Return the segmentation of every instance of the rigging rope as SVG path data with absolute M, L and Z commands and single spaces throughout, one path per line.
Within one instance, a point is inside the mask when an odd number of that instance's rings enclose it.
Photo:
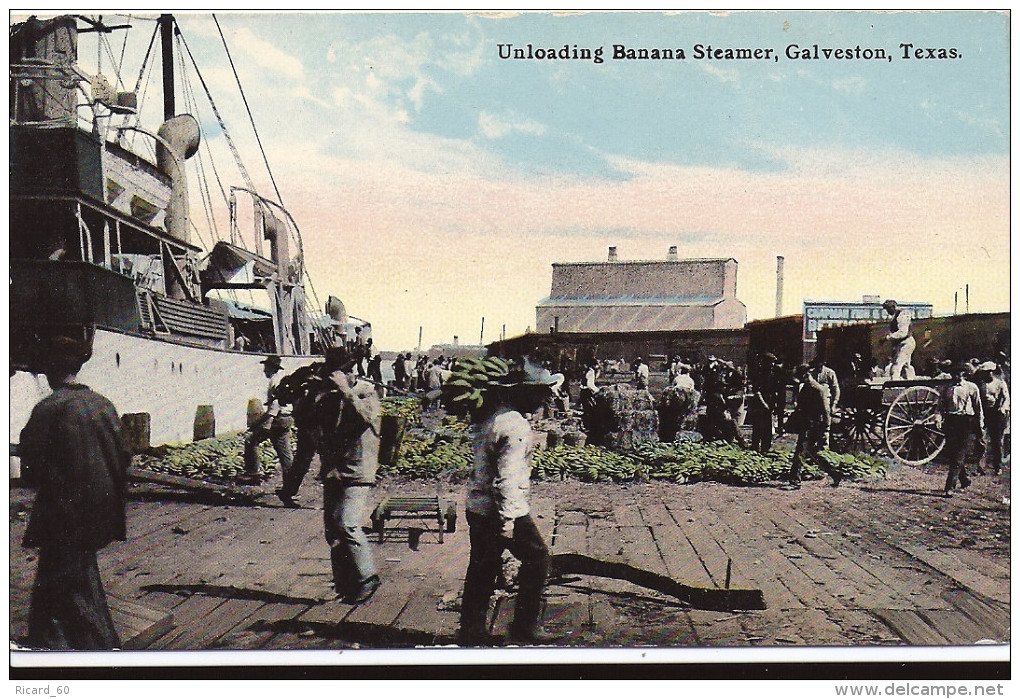
M 281 207 L 286 210 L 281 193 L 273 175 L 265 150 L 263 146 L 247 99 L 221 27 L 215 14 L 211 16 L 215 23 L 244 104 L 269 177 L 278 201 Z M 303 244 L 297 227 L 294 223 L 294 236 L 301 254 L 302 275 L 306 277 L 310 289 L 317 305 L 319 300 L 313 284 L 305 269 L 304 260 Z
M 259 136 L 250 107 L 245 94 L 238 74 L 227 44 L 225 37 L 215 14 L 213 14 L 212 18 L 217 28 L 238 87 L 241 97 L 246 109 L 257 142 L 271 182 L 278 201 L 283 205 L 283 199 L 269 165 L 268 159 Z
M 125 29 L 121 50 L 120 58 L 117 65 L 118 74 L 123 67 L 128 37 L 130 30 L 130 25 L 126 31 Z M 126 20 L 129 24 L 132 20 L 132 15 L 126 15 Z
M 194 57 L 186 40 L 182 35 L 180 35 L 182 44 L 187 52 L 199 81 L 205 92 L 217 121 L 219 124 L 229 148 L 234 158 L 236 164 L 247 187 L 253 191 L 256 189 L 250 176 L 241 159 L 240 154 L 230 135 L 225 123 L 217 107 L 207 84 L 199 69 Z
M 138 106 L 134 118 L 134 125 L 137 127 L 140 121 L 140 115 L 148 85 L 148 79 L 146 76 L 146 71 L 149 67 L 149 59 L 151 55 L 155 40 L 159 30 L 157 25 L 152 35 L 139 71 L 133 92 L 138 96 Z M 133 115 L 125 115 L 123 120 L 122 125 L 127 126 Z M 134 132 L 132 132 L 131 142 L 133 145 L 134 139 Z M 121 131 L 120 136 L 123 137 L 125 132 Z M 143 79 L 145 79 L 144 89 L 143 87 Z
M 219 234 L 212 207 L 207 184 L 202 166 L 202 159 L 200 154 L 193 167 L 193 168 L 208 227 L 215 240 L 219 240 Z M 190 79 L 186 71 L 182 52 L 178 49 L 177 54 L 180 66 L 180 74 L 182 78 L 182 93 L 184 97 L 186 112 L 197 114 L 197 104 Z M 198 234 L 203 246 L 207 249 L 211 249 L 202 237 L 197 227 L 192 220 L 192 225 Z M 180 43 L 180 35 L 178 34 L 178 46 Z

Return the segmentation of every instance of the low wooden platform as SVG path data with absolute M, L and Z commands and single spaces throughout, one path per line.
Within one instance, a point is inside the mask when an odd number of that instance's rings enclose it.
M 1008 537 L 1009 510 L 996 500 L 998 486 L 974 487 L 950 501 L 934 497 L 929 478 L 908 471 L 887 479 L 832 488 L 812 481 L 793 494 L 773 488 L 741 488 L 709 483 L 695 485 L 536 483 L 533 492 L 533 515 L 554 555 L 575 565 L 556 571 L 545 593 L 545 627 L 563 634 L 559 645 L 575 647 L 767 647 L 1009 644 L 1010 570 L 1008 542 L 998 546 L 968 545 L 949 527 L 938 545 L 919 545 L 915 513 L 924 507 L 930 523 L 962 516 L 982 517 Z M 128 540 L 108 547 L 100 555 L 100 567 L 127 647 L 161 650 L 411 648 L 454 644 L 469 548 L 467 527 L 447 532 L 443 543 L 423 535 L 415 551 L 401 527 L 388 530 L 383 543 L 371 539 L 384 585 L 369 602 L 355 607 L 335 599 L 322 529 L 321 490 L 311 479 L 303 488 L 301 509 L 286 509 L 270 494 L 251 504 L 220 503 L 153 484 L 135 484 L 131 493 Z M 19 547 L 33 493 L 12 486 L 10 538 L 10 637 L 15 643 L 25 635 L 36 552 Z M 724 590 L 728 576 L 733 589 L 761 590 L 765 608 L 728 608 L 681 596 L 654 581 L 678 581 L 690 586 Z M 512 615 L 513 593 L 500 590 L 492 601 L 492 631 L 504 633 Z M 420 483 L 418 496 L 453 500 L 463 513 L 463 490 Z M 408 483 L 376 489 L 376 503 L 390 495 L 408 495 Z M 585 561 L 602 561 L 609 565 L 583 568 Z M 862 510 L 886 514 L 862 516 Z

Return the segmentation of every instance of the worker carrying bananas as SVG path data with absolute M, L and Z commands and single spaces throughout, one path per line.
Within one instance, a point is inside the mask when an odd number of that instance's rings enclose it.
M 459 641 L 462 645 L 481 646 L 493 645 L 499 641 L 488 633 L 486 623 L 488 608 L 502 565 L 502 552 L 507 549 L 521 562 L 515 610 L 509 640 L 513 643 L 536 645 L 549 643 L 554 639 L 540 624 L 541 599 L 551 560 L 549 550 L 530 514 L 529 493 L 531 466 L 530 455 L 535 443 L 530 425 L 523 415 L 532 413 L 548 399 L 557 379 L 548 370 L 525 362 L 524 368 L 516 368 L 488 382 L 478 409 L 473 413 L 472 428 L 474 472 L 466 504 L 466 518 L 469 526 L 470 554 L 461 608 Z
M 325 361 L 327 375 L 317 400 L 322 430 L 319 448 L 321 465 L 325 537 L 329 545 L 334 587 L 347 603 L 357 604 L 367 601 L 381 585 L 372 553 L 363 529 L 369 510 L 368 495 L 375 484 L 378 465 L 382 410 L 381 401 L 373 384 L 359 379 L 356 373 L 357 359 L 343 346 L 326 350 Z

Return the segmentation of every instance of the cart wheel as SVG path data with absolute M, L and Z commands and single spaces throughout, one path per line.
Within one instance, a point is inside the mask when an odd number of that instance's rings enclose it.
M 882 417 L 880 412 L 873 408 L 847 407 L 842 409 L 838 428 L 833 432 L 833 440 L 839 450 L 845 453 L 863 452 L 875 454 L 885 446 L 882 431 Z
M 446 509 L 446 532 L 453 533 L 456 531 L 456 527 L 457 513 L 455 504 L 449 504 Z
M 939 413 L 938 408 L 939 394 L 935 389 L 925 386 L 912 386 L 907 388 L 895 398 L 889 409 L 884 422 L 885 443 L 891 455 L 898 460 L 909 465 L 922 465 L 931 461 L 940 453 L 945 444 L 945 436 L 938 423 Z

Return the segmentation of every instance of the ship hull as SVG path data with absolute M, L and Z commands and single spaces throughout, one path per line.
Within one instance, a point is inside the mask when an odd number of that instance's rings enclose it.
M 102 329 L 96 329 L 92 357 L 82 368 L 78 380 L 111 400 L 121 415 L 131 413 L 148 413 L 150 417 L 150 441 L 153 445 L 190 442 L 193 438 L 196 413 L 199 406 L 212 406 L 217 437 L 246 429 L 249 399 L 265 401 L 267 382 L 261 362 L 265 355 L 191 346 Z M 10 377 L 10 443 L 16 444 L 35 404 L 50 392 L 45 376 L 19 371 Z M 283 356 L 284 373 L 321 358 L 314 356 Z

